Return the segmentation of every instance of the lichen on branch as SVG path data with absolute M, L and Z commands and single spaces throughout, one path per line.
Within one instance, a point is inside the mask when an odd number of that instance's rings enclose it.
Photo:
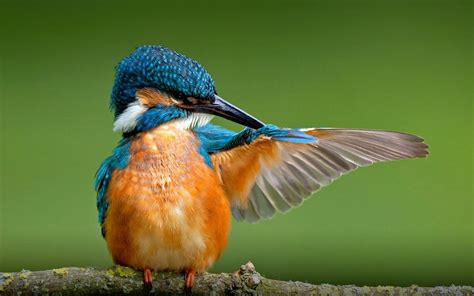
M 184 294 L 184 281 L 183 274 L 172 272 L 157 272 L 153 274 L 154 280 L 151 288 L 143 285 L 141 272 L 122 266 L 114 266 L 107 269 L 100 269 L 91 267 L 83 268 L 72 267 L 41 271 L 25 271 L 10 273 L 0 273 L 0 295 L 93 295 L 97 294 L 106 295 L 123 295 Z M 351 285 L 338 286 L 326 284 L 315 285 L 301 282 L 272 280 L 262 277 L 255 269 L 253 263 L 249 262 L 233 273 L 204 273 L 197 276 L 192 292 L 196 295 L 222 294 L 241 295 L 287 295 L 291 294 L 314 295 L 474 295 L 474 288 L 470 286 L 428 287 L 419 287 L 414 285 L 409 287 L 377 286 L 379 287 L 359 287 Z

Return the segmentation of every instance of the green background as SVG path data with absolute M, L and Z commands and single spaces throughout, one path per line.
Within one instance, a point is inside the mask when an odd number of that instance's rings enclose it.
M 67 3 L 44 1 L 1 1 L 1 178 L 0 271 L 34 270 L 66 266 L 109 266 L 111 262 L 97 222 L 93 178 L 98 165 L 111 151 L 120 136 L 111 132 L 113 119 L 108 106 L 115 64 L 140 44 L 159 44 L 172 48 L 197 60 L 213 75 L 222 96 L 263 120 L 282 126 L 297 127 L 323 126 L 373 128 L 403 131 L 423 136 L 430 145 L 430 158 L 382 164 L 356 171 L 322 190 L 300 208 L 255 225 L 234 223 L 227 250 L 212 270 L 231 272 L 250 259 L 263 275 L 279 279 L 366 285 L 409 285 L 474 284 L 472 176 L 473 1 L 364 1 L 210 2 L 146 2 L 86 1 Z M 221 120 L 215 120 L 228 127 L 241 128 Z

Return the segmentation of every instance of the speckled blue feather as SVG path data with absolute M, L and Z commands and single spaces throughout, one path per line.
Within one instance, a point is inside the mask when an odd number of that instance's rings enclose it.
M 187 111 L 183 109 L 177 107 L 167 106 L 162 106 L 158 105 L 146 112 L 137 119 L 137 123 L 135 128 L 132 133 L 142 132 L 153 128 L 157 126 L 175 119 L 183 118 L 189 115 Z
M 113 170 L 119 169 L 123 169 L 127 167 L 130 156 L 130 142 L 129 138 L 122 138 L 116 148 L 113 151 L 112 155 L 107 158 L 103 161 L 96 174 L 95 184 L 95 188 L 97 192 L 97 207 L 99 214 L 99 221 L 101 225 L 103 224 L 108 206 L 106 194 L 108 183 L 111 177 Z M 102 233 L 105 237 L 104 229 L 102 229 Z
M 207 154 L 215 153 L 224 150 L 235 137 L 238 134 L 219 126 L 211 124 L 204 125 L 206 126 L 199 127 L 194 130 L 196 134 L 200 141 L 202 150 L 201 155 L 204 151 Z
M 112 92 L 111 103 L 111 107 L 115 112 L 116 117 L 125 110 L 128 105 L 135 100 L 135 94 L 138 89 L 146 87 L 155 88 L 166 92 L 199 98 L 212 100 L 215 93 L 215 85 L 213 80 L 209 73 L 197 62 L 183 55 L 166 48 L 159 46 L 143 46 L 136 49 L 133 53 L 122 60 L 116 68 L 116 75 Z
M 295 129 L 282 129 L 274 125 L 268 125 L 256 130 L 250 128 L 246 128 L 238 133 L 226 129 L 216 125 L 208 124 L 194 130 L 201 143 L 201 147 L 200 151 L 205 159 L 210 154 L 231 149 L 244 144 L 249 144 L 260 136 L 263 135 L 270 137 L 275 140 L 296 143 L 309 143 L 317 141 L 317 138 Z

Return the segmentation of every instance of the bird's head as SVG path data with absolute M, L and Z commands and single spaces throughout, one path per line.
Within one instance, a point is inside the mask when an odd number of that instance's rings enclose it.
M 174 120 L 179 122 L 186 128 L 191 128 L 208 123 L 214 114 L 243 125 L 253 128 L 259 128 L 263 126 L 262 122 L 224 100 L 217 95 L 214 82 L 209 73 L 197 62 L 185 56 L 160 46 L 142 46 L 119 63 L 116 69 L 116 75 L 111 98 L 111 107 L 115 113 L 114 130 L 126 133 L 140 132 Z

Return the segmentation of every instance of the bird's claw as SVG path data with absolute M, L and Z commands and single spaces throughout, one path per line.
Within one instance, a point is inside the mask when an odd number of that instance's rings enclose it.
M 143 281 L 145 285 L 150 286 L 151 286 L 153 281 L 153 277 L 152 270 L 148 268 L 145 268 L 143 272 Z
M 185 272 L 185 288 L 187 291 L 191 291 L 194 284 L 195 274 L 196 276 L 196 270 L 192 269 L 186 269 Z

